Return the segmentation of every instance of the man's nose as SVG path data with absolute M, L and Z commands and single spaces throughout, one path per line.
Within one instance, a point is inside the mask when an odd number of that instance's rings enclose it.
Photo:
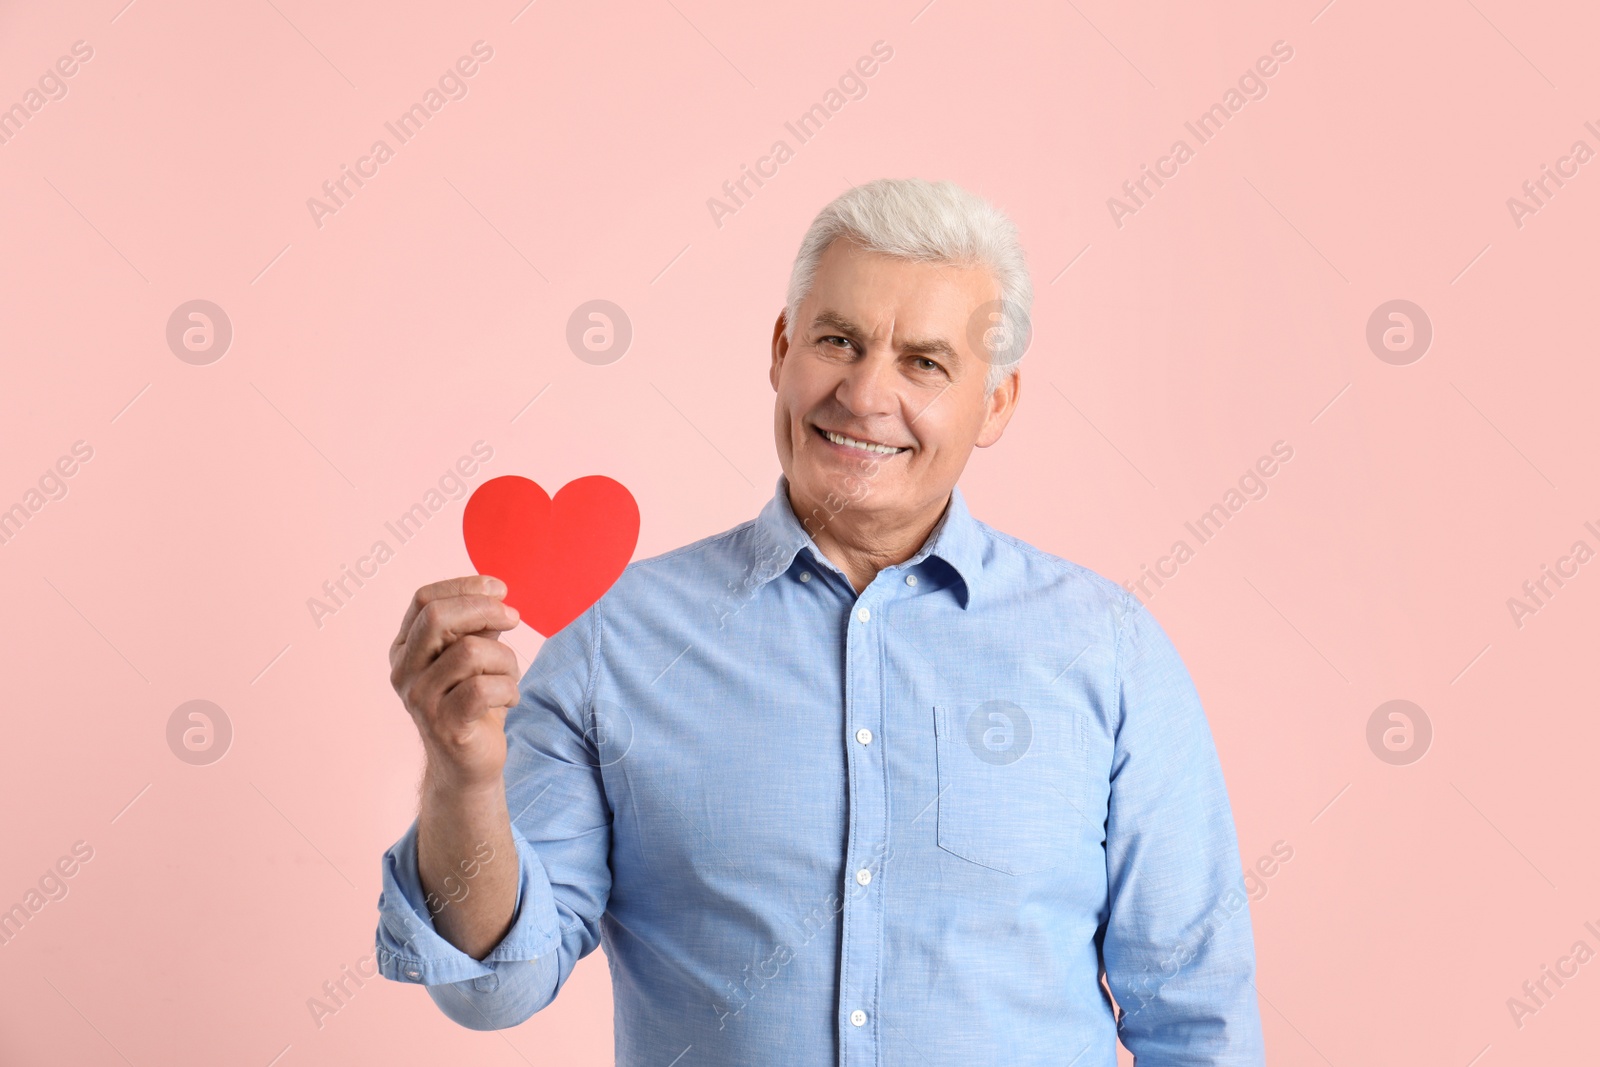
M 835 396 L 854 416 L 861 417 L 877 414 L 894 414 L 898 408 L 898 378 L 893 352 L 872 350 L 860 360 L 846 367 Z

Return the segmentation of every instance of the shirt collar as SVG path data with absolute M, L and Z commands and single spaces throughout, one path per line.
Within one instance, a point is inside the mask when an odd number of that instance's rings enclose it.
M 755 519 L 754 556 L 750 570 L 752 585 L 759 586 L 788 571 L 801 550 L 807 550 L 817 565 L 844 576 L 842 571 L 819 550 L 789 503 L 787 475 L 779 473 L 775 493 Z M 960 579 L 962 608 L 969 608 L 975 580 L 981 570 L 982 534 L 979 524 L 970 513 L 959 486 L 952 486 L 947 507 L 919 550 L 899 566 L 909 569 L 930 557 L 938 558 L 951 567 Z

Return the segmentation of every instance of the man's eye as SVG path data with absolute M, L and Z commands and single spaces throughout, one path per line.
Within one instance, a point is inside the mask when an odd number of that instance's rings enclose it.
M 941 365 L 935 361 L 927 357 L 913 357 L 918 364 L 927 364 L 926 369 L 936 370 L 941 369 Z
M 819 343 L 825 345 L 829 342 L 834 341 L 841 342 L 843 346 L 847 347 L 852 343 L 847 339 L 842 337 L 829 335 L 820 339 Z

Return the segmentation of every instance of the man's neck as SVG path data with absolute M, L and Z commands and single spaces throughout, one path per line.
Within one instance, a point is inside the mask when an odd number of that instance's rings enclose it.
M 799 500 L 792 485 L 789 490 L 789 503 L 797 517 L 814 516 L 800 521 L 820 552 L 843 571 L 858 595 L 872 582 L 880 570 L 904 562 L 918 552 L 942 517 L 950 502 L 949 495 L 939 504 L 921 512 L 911 520 L 891 525 L 848 503 L 836 513 L 830 513 L 828 508 Z

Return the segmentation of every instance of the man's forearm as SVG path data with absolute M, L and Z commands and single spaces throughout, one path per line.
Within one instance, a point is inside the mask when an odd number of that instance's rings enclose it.
M 430 768 L 424 779 L 418 818 L 417 841 L 418 872 L 435 929 L 443 938 L 468 955 L 481 960 L 499 944 L 512 924 L 517 896 L 519 870 L 503 782 L 481 792 L 452 789 L 439 784 Z

